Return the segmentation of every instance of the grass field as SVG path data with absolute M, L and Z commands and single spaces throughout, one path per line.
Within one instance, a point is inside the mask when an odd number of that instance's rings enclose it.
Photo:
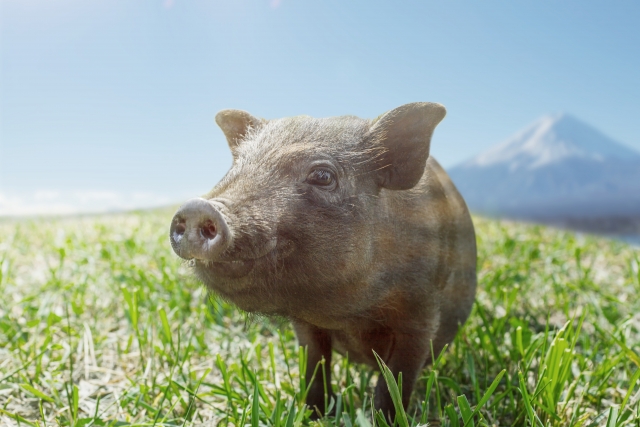
M 122 426 L 127 425 L 211 425 L 294 426 L 310 424 L 310 411 L 304 407 L 305 382 L 298 375 L 306 360 L 287 321 L 247 317 L 226 303 L 209 298 L 170 249 L 167 234 L 171 211 L 53 220 L 0 222 L 0 425 Z M 454 342 L 432 368 L 425 369 L 408 412 L 396 418 L 397 425 L 470 426 L 640 426 L 640 252 L 623 244 L 543 228 L 476 219 L 479 247 L 479 292 L 471 317 Z M 376 376 L 366 367 L 350 364 L 346 358 L 335 357 L 332 386 L 338 393 L 334 416 L 318 421 L 319 425 L 367 426 L 384 424 L 371 409 L 371 391 Z

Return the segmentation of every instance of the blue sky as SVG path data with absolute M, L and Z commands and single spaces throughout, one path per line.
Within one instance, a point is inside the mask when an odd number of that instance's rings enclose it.
M 431 152 L 446 166 L 454 165 L 494 145 L 544 114 L 568 111 L 616 140 L 640 150 L 640 30 L 640 1 L 565 1 L 409 1 L 405 2 L 266 0 L 1 0 L 0 5 L 0 214 L 86 211 L 169 203 L 207 192 L 229 168 L 231 160 L 225 140 L 212 119 L 223 108 L 238 108 L 266 118 L 305 114 L 319 117 L 351 114 L 369 118 L 410 101 L 435 101 L 445 104 L 449 114 L 436 131 Z

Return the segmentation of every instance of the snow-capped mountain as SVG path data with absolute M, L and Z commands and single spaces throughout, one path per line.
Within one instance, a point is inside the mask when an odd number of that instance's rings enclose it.
M 472 211 L 491 215 L 551 222 L 564 222 L 572 220 L 581 220 L 618 218 L 623 219 L 634 218 L 640 220 L 640 153 L 633 150 L 611 139 L 592 127 L 567 114 L 545 116 L 500 144 L 449 170 L 450 175 Z

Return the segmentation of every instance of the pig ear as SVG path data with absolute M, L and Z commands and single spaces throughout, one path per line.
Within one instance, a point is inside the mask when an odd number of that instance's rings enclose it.
M 246 134 L 250 128 L 257 128 L 263 124 L 263 120 L 255 117 L 245 111 L 232 109 L 219 111 L 215 118 L 216 122 L 222 130 L 225 135 L 232 152 Z
M 424 102 L 406 104 L 384 114 L 375 120 L 369 132 L 370 138 L 375 141 L 377 147 L 381 149 L 382 153 L 378 160 L 378 172 L 381 186 L 394 190 L 405 190 L 414 187 L 423 175 L 429 154 L 431 137 L 436 126 L 445 117 L 446 109 L 441 104 Z

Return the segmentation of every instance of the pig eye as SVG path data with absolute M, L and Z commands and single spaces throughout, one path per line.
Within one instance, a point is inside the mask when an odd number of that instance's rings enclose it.
M 330 170 L 324 169 L 314 169 L 308 176 L 306 182 L 313 185 L 322 186 L 327 187 L 333 185 L 335 180 L 333 174 Z

